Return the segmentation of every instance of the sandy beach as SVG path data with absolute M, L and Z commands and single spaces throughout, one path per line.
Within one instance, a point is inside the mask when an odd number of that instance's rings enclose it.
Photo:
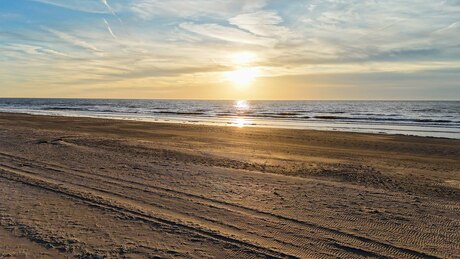
M 62 257 L 195 258 L 358 258 L 380 257 L 401 258 L 460 258 L 460 140 L 435 138 L 284 129 L 222 127 L 81 118 L 42 116 L 0 113 L 0 257 L 58 258 Z

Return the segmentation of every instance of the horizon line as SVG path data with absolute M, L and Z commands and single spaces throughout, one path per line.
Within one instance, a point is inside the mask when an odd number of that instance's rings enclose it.
M 153 100 L 176 101 L 242 101 L 240 100 L 249 101 L 460 101 L 460 99 L 243 99 L 245 98 L 237 99 L 217 99 L 195 98 L 114 98 L 92 97 L 1 97 L 0 95 L 0 99 L 62 99 L 75 100 L 79 99 L 102 100 Z

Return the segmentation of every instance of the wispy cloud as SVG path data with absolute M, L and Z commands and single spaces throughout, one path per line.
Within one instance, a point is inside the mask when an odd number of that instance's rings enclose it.
M 19 87 L 20 78 L 25 77 L 55 85 L 64 84 L 68 86 L 82 87 L 82 83 L 96 84 L 102 89 L 106 83 L 117 84 L 121 89 L 127 85 L 170 85 L 197 86 L 219 81 L 225 71 L 233 69 L 231 56 L 240 52 L 251 52 L 257 57 L 250 65 L 260 68 L 262 78 L 309 75 L 313 79 L 314 75 L 345 74 L 356 76 L 371 73 L 422 73 L 426 71 L 442 71 L 460 66 L 460 3 L 456 0 L 433 1 L 429 0 L 385 1 L 337 0 L 282 1 L 272 0 L 167 0 L 16 0 L 2 2 L 1 20 L 0 43 L 0 81 L 5 84 L 2 76 L 9 78 L 11 87 Z M 47 74 L 49 79 L 40 78 L 39 74 Z M 49 70 L 49 64 L 54 64 L 53 70 Z M 447 75 L 454 81 L 452 73 Z
M 276 12 L 272 11 L 259 11 L 257 12 L 240 14 L 236 16 L 229 19 L 229 23 L 238 27 L 242 29 L 250 32 L 256 35 L 263 36 L 275 36 L 279 38 L 288 33 L 290 31 L 285 27 L 278 25 L 284 21 Z
M 92 13 L 107 13 L 108 11 L 104 5 L 100 2 L 95 0 L 86 1 L 76 0 L 64 0 L 66 1 L 58 0 L 31 0 L 33 1 L 56 6 L 69 9 L 85 12 Z
M 213 38 L 225 41 L 238 43 L 259 45 L 266 46 L 271 46 L 276 43 L 274 40 L 267 38 L 259 37 L 252 34 L 235 28 L 229 27 L 224 26 L 216 24 L 203 24 L 187 23 L 183 23 L 179 25 L 182 29 L 202 35 L 211 38 Z
M 47 30 L 51 33 L 56 36 L 60 39 L 75 46 L 80 47 L 84 49 L 92 51 L 96 53 L 101 54 L 103 51 L 99 49 L 93 45 L 79 38 L 64 32 L 48 28 Z
M 235 0 L 231 1 L 225 0 L 216 0 L 212 1 L 204 0 L 191 0 L 187 1 L 179 0 L 171 0 L 167 1 L 159 0 L 134 0 L 130 5 L 131 10 L 133 11 L 141 17 L 145 19 L 149 19 L 160 16 L 168 16 L 172 15 L 181 17 L 204 16 L 208 15 L 220 17 L 224 17 L 241 12 L 257 10 L 266 5 L 267 0 L 253 0 L 249 1 L 243 0 Z
M 5 50 L 9 50 L 21 52 L 31 55 L 47 55 L 49 54 L 60 57 L 69 57 L 69 55 L 65 53 L 55 50 L 40 46 L 31 45 L 25 44 L 9 44 L 11 45 L 6 45 L 2 47 Z

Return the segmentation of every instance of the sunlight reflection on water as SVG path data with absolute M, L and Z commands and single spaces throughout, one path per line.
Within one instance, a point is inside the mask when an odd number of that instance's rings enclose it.
M 250 124 L 248 120 L 244 118 L 237 118 L 232 120 L 231 119 L 230 125 L 233 126 L 241 128 L 246 126 Z
M 248 101 L 244 100 L 237 100 L 236 102 L 235 100 L 234 108 L 235 106 L 236 110 L 241 111 L 246 111 L 250 109 L 250 105 L 249 105 Z
M 238 100 L 234 102 L 234 109 L 236 110 L 236 114 L 243 114 L 250 110 L 250 105 L 248 101 L 244 100 Z M 246 126 L 250 124 L 250 121 L 247 119 L 242 117 L 238 117 L 236 118 L 232 118 L 228 123 L 228 125 L 237 127 L 241 128 Z

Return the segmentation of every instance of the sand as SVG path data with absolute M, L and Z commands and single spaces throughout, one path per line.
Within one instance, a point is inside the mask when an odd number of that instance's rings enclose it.
M 25 115 L 0 113 L 0 257 L 117 257 L 140 258 L 146 257 L 175 258 L 349 258 L 372 257 L 414 258 L 460 258 L 460 140 L 403 136 L 279 129 L 222 127 L 79 118 Z

